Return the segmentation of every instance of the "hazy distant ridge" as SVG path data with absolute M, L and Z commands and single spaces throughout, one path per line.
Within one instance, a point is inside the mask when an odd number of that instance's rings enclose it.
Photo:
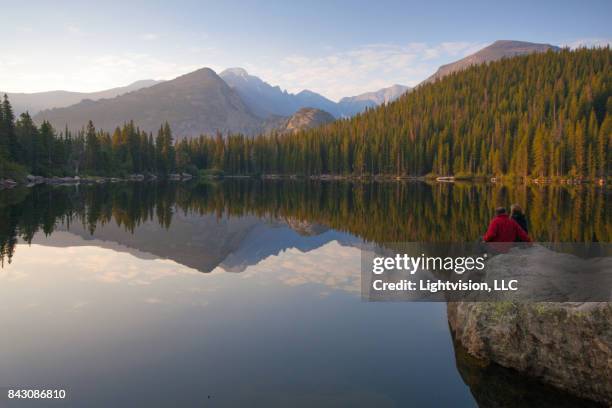
M 113 88 L 95 92 L 76 92 L 60 90 L 34 93 L 7 93 L 16 114 L 18 115 L 23 112 L 28 111 L 32 115 L 46 109 L 65 107 L 75 104 L 87 99 L 92 100 L 97 100 L 105 98 L 113 98 L 120 95 L 154 85 L 163 81 L 148 79 L 146 80 L 140 80 L 126 86 Z M 6 93 L 0 91 L 0 95 Z
M 405 93 L 411 90 L 411 88 L 406 86 L 396 84 L 390 87 L 381 89 L 374 92 L 370 92 L 351 97 L 342 98 L 339 102 L 343 116 L 352 116 L 358 113 L 363 112 L 366 108 L 370 108 L 378 106 L 384 103 L 388 103 L 395 100 Z

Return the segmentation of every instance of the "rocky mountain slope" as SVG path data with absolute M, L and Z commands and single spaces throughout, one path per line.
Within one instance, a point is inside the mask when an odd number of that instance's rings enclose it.
M 91 119 L 98 128 L 111 131 L 119 124 L 132 120 L 146 132 L 156 132 L 160 125 L 167 120 L 177 138 L 195 136 L 202 133 L 227 132 L 242 132 L 248 134 L 256 134 L 262 130 L 263 124 L 248 108 L 237 93 L 211 69 L 204 68 L 183 76 L 113 98 L 96 101 L 84 101 L 69 107 L 42 111 L 33 118 L 38 123 L 48 119 L 55 128 L 61 129 L 67 124 L 72 129 L 79 129 Z
M 456 302 L 448 304 L 448 319 L 454 338 L 471 355 L 486 364 L 492 362 L 510 368 L 581 397 L 592 399 L 608 406 L 612 403 L 612 351 L 610 347 L 612 343 L 612 306 L 608 303 L 520 303 Z
M 288 119 L 283 130 L 286 132 L 296 132 L 300 130 L 309 129 L 333 122 L 336 119 L 329 113 L 319 109 L 309 108 L 302 108 Z
M 463 70 L 471 66 L 506 58 L 538 52 L 545 52 L 549 50 L 557 51 L 561 48 L 548 44 L 544 44 L 518 41 L 504 40 L 499 40 L 475 53 L 457 61 L 449 64 L 443 65 L 431 76 L 421 83 L 424 84 L 433 82 L 455 72 Z
M 224 79 L 241 97 L 248 107 L 259 117 L 266 118 L 273 116 L 291 116 L 300 109 L 306 107 L 319 109 L 327 112 L 336 117 L 345 117 L 352 116 L 363 111 L 367 108 L 376 106 L 396 99 L 409 89 L 409 87 L 398 85 L 342 99 L 337 103 L 317 93 L 308 90 L 304 90 L 296 94 L 290 93 L 277 86 L 272 86 L 258 77 L 251 75 L 242 68 L 230 68 L 220 73 L 220 77 Z
M 262 80 L 259 77 L 251 75 L 245 70 L 241 68 L 230 68 L 220 73 L 220 77 L 239 94 L 247 106 L 257 115 L 262 118 L 267 118 L 274 115 L 279 116 L 290 116 L 303 107 L 311 107 L 328 111 L 332 113 L 336 114 L 336 103 L 312 91 L 305 90 L 297 94 L 290 93 L 282 89 L 278 86 L 273 86 Z

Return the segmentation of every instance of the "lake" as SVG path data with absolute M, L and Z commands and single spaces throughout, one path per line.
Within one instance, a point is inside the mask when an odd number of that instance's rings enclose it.
M 529 381 L 510 370 L 495 366 L 481 367 L 452 342 L 444 303 L 367 303 L 360 297 L 360 253 L 373 245 L 396 241 L 456 242 L 480 240 L 495 206 L 519 203 L 526 209 L 532 237 L 539 241 L 568 242 L 610 242 L 612 235 L 612 209 L 606 188 L 583 186 L 545 186 L 404 182 L 322 182 L 318 181 L 230 179 L 221 182 L 165 183 L 122 183 L 87 186 L 41 186 L 0 191 L 0 323 L 3 329 L 0 351 L 0 388 L 65 388 L 66 401 L 54 401 L 48 406 L 295 406 L 433 406 L 510 406 L 514 403 L 551 407 L 589 405 L 560 392 Z M 37 403 L 12 402 L 8 406 L 43 406 Z

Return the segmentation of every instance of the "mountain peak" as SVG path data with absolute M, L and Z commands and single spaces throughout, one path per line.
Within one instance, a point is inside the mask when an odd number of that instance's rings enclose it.
M 210 134 L 217 132 L 239 132 L 247 134 L 256 134 L 262 131 L 262 121 L 255 117 L 238 95 L 211 68 L 202 68 L 174 79 L 108 99 L 103 99 L 93 102 L 82 102 L 68 107 L 43 111 L 37 114 L 33 119 L 38 123 L 47 120 L 57 128 L 63 128 L 67 122 L 74 129 L 78 129 L 86 124 L 88 120 L 92 120 L 97 128 L 112 131 L 116 125 L 132 120 L 145 132 L 155 132 L 160 124 L 167 121 L 172 128 L 176 138 L 197 136 L 203 133 Z
M 178 80 L 186 78 L 218 78 L 218 76 L 215 72 L 215 71 L 210 68 L 206 67 L 204 67 L 194 71 L 181 75 L 174 79 L 174 80 Z
M 560 50 L 560 48 L 546 43 L 535 43 L 513 40 L 498 40 L 474 54 L 473 55 L 483 54 L 484 53 L 493 51 L 504 52 L 508 52 L 514 55 L 519 55 L 532 52 L 544 52 L 550 49 L 555 50 Z
M 535 43 L 523 41 L 515 40 L 497 40 L 487 47 L 509 46 L 526 46 L 530 47 L 535 46 L 541 46 L 556 47 L 552 45 L 544 43 Z
M 247 71 L 243 68 L 239 67 L 231 67 L 233 68 L 228 68 L 223 71 L 218 75 L 222 77 L 223 77 L 231 75 L 235 76 L 244 77 L 248 77 L 249 75 Z
M 315 107 L 330 112 L 335 113 L 337 110 L 334 102 L 316 93 L 306 90 L 296 94 L 290 93 L 282 89 L 278 86 L 273 86 L 258 77 L 254 75 L 250 75 L 245 69 L 238 67 L 233 67 L 223 71 L 219 75 L 227 84 L 231 88 L 237 92 L 248 107 L 255 115 L 262 119 L 268 119 L 280 116 L 286 117 L 292 115 L 298 110 L 303 107 Z
M 497 40 L 488 46 L 489 47 L 499 46 L 503 45 L 520 44 L 531 44 L 533 43 L 519 41 L 517 40 Z
M 318 95 L 316 96 L 320 95 L 316 93 L 307 89 L 305 89 L 296 94 L 299 96 L 299 95 L 306 96 L 311 96 Z

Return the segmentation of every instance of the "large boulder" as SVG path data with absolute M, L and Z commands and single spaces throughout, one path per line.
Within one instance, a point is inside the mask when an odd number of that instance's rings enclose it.
M 494 363 L 507 367 L 578 396 L 606 404 L 612 404 L 612 303 L 524 303 L 502 302 L 450 302 L 447 307 L 449 324 L 455 340 L 472 356 L 480 360 L 485 364 Z
M 457 370 L 465 383 L 469 388 L 479 408 L 503 408 L 526 407 L 553 408 L 600 407 L 598 403 L 575 396 L 567 392 L 524 375 L 513 369 L 508 368 L 473 357 L 461 345 L 454 341 L 454 347 Z

